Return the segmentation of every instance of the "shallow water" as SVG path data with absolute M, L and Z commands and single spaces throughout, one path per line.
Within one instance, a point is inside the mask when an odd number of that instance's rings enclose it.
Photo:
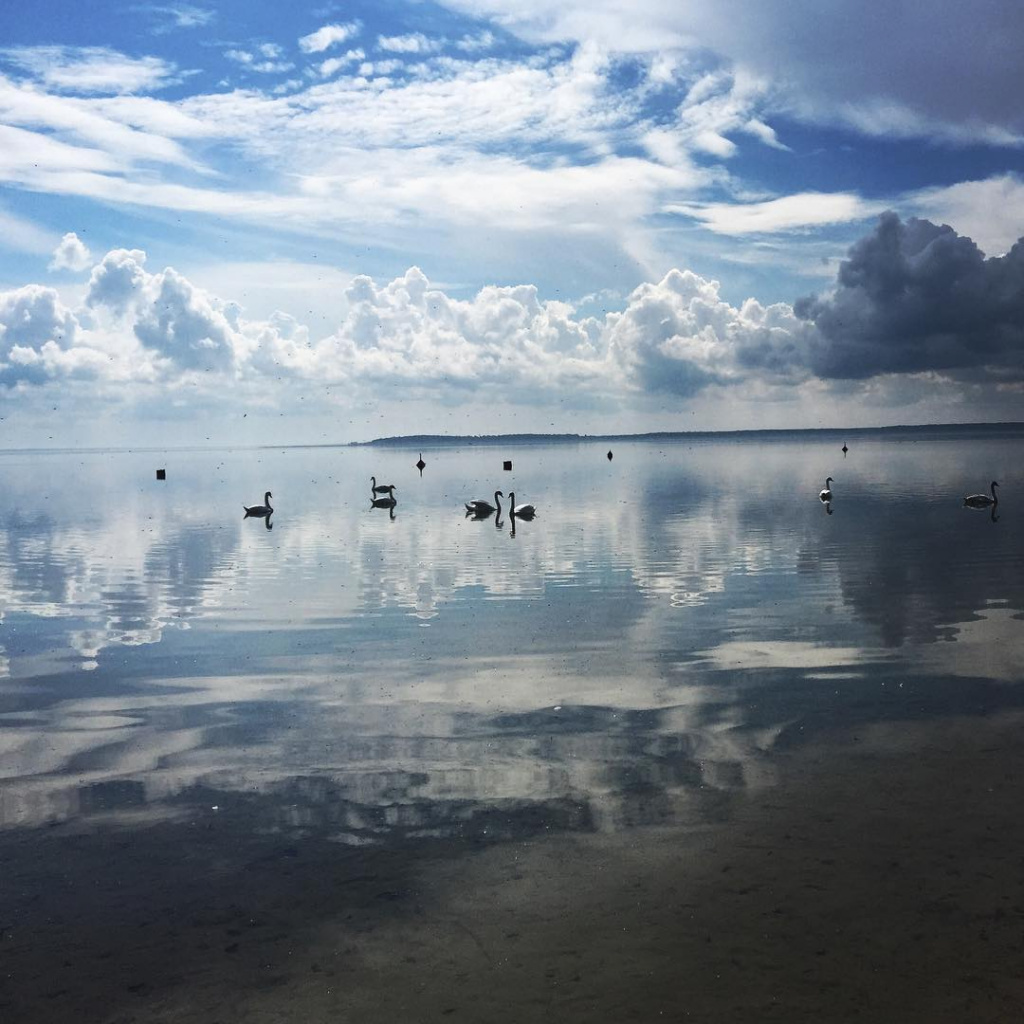
M 1021 707 L 1024 694 L 1024 431 L 855 438 L 844 457 L 838 440 L 807 437 L 632 442 L 574 444 L 427 450 L 421 477 L 415 451 L 341 448 L 209 452 L 0 454 L 0 823 L 10 863 L 57 856 L 54 841 L 120 837 L 98 870 L 123 879 L 138 904 L 170 897 L 119 849 L 147 842 L 161 826 L 214 829 L 190 870 L 219 872 L 222 897 L 231 898 L 236 851 L 294 858 L 316 848 L 319 868 L 361 878 L 369 856 L 407 858 L 429 848 L 451 865 L 463 850 L 577 836 L 625 837 L 652 827 L 690 834 L 729 822 L 738 804 L 771 806 L 788 753 L 825 741 L 838 730 L 910 728 L 967 718 L 980 723 Z M 61 942 L 23 886 L 0 925 L 61 956 Z M 465 518 L 462 502 L 490 496 L 496 487 L 538 507 L 533 522 Z M 52 1000 L 44 1015 L 16 976 L 7 1002 L 30 1016 L 57 1020 Z M 998 511 L 965 509 L 961 498 L 1001 483 Z M 394 509 L 370 507 L 370 475 L 397 486 Z M 77 976 L 55 990 L 89 1020 L 89 1004 Z M 241 516 L 269 488 L 276 511 L 269 521 Z M 827 475 L 834 478 L 828 508 L 816 497 Z

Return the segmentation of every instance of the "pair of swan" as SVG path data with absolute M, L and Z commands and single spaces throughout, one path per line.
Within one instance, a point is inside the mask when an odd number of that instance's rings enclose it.
M 964 505 L 973 508 L 984 508 L 993 507 L 998 504 L 996 489 L 1000 486 L 997 481 L 992 481 L 990 487 L 991 495 L 980 493 L 966 496 L 963 500 Z M 827 477 L 825 487 L 819 494 L 819 499 L 824 503 L 830 503 L 833 497 L 831 489 L 832 477 Z
M 501 514 L 501 499 L 504 493 L 497 489 L 494 493 L 494 504 L 482 499 L 475 499 L 464 504 L 468 514 L 480 517 L 487 516 L 496 511 Z M 508 496 L 509 502 L 509 514 L 514 517 L 528 520 L 533 518 L 536 513 L 535 505 L 526 503 L 516 506 L 514 492 L 510 492 Z
M 990 487 L 991 495 L 981 494 L 974 494 L 964 497 L 964 505 L 973 508 L 987 508 L 998 504 L 998 498 L 996 494 L 996 488 L 1000 486 L 997 481 L 992 481 Z

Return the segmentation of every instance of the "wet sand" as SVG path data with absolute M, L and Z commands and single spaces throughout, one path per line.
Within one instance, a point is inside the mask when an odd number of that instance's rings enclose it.
M 317 836 L 259 834 L 245 809 L 80 832 L 71 826 L 0 835 L 0 1018 L 12 1022 L 141 1022 L 476 1021 L 487 1022 L 742 1021 L 1003 1022 L 1024 1017 L 1024 718 L 1017 714 L 931 723 L 901 723 L 826 735 L 774 756 L 778 785 L 731 795 L 719 821 L 686 828 L 641 828 L 615 835 L 565 834 L 519 841 L 419 843 L 388 851 L 347 848 Z

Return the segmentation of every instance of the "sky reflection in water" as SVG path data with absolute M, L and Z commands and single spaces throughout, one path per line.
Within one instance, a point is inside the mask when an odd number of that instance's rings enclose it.
M 509 835 L 559 829 L 620 829 L 633 824 L 698 821 L 722 813 L 732 790 L 771 784 L 773 752 L 829 726 L 988 711 L 1021 703 L 1024 590 L 1019 432 L 979 438 L 855 439 L 845 460 L 836 441 L 617 442 L 611 463 L 597 444 L 428 451 L 422 478 L 414 467 L 419 452 L 334 449 L 212 453 L 0 455 L 0 826 L 11 830 L 80 817 L 117 824 L 242 805 L 263 828 L 322 834 L 353 845 L 422 836 Z M 533 523 L 463 517 L 464 500 L 490 497 L 497 487 L 539 507 Z M 985 489 L 992 478 L 1004 485 L 998 517 L 960 507 L 962 494 Z M 397 484 L 395 509 L 371 508 L 370 475 Z M 241 516 L 269 487 L 277 510 L 270 523 Z M 831 516 L 815 497 L 828 475 L 834 478 Z M 516 473 L 500 472 L 512 454 Z

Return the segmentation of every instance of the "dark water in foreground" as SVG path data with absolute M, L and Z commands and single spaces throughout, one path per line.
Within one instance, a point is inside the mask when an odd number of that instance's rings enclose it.
M 936 790 L 979 810 L 963 779 L 923 775 L 937 736 L 977 736 L 993 722 L 1014 722 L 1024 697 L 1024 432 L 982 437 L 857 440 L 846 458 L 831 440 L 616 443 L 613 462 L 594 444 L 429 451 L 421 478 L 414 452 L 335 449 L 208 453 L 0 455 L 0 872 L 0 952 L 9 951 L 0 1005 L 25 1020 L 397 1019 L 502 1019 L 481 995 L 447 1005 L 429 986 L 471 985 L 475 957 L 496 977 L 511 962 L 481 937 L 500 914 L 531 914 L 501 936 L 563 920 L 586 902 L 579 876 L 597 872 L 617 893 L 676 869 L 711 878 L 746 848 L 748 877 L 769 862 L 733 833 L 783 806 L 807 807 L 839 785 L 849 819 L 862 792 L 842 751 L 868 737 L 918 737 L 899 820 L 920 820 L 913 843 L 944 817 Z M 601 961 L 575 969 L 578 1005 L 547 989 L 554 953 L 532 966 L 521 952 L 509 1020 L 657 1019 L 672 1001 L 598 1010 L 654 968 L 642 947 L 609 947 L 590 913 L 572 955 Z M 501 489 L 538 506 L 534 522 L 464 519 L 461 503 Z M 831 1019 L 788 981 L 749 1019 Z M 759 970 L 736 951 L 774 912 L 765 904 L 764 919 L 736 920 L 732 945 L 711 966 Z M 837 860 L 824 817 L 789 829 L 813 846 L 814 864 Z M 1012 729 L 983 763 L 1012 787 L 1018 761 Z M 658 922 L 663 893 L 634 922 L 671 958 L 673 939 Z M 962 508 L 961 495 L 986 489 L 993 478 L 1002 484 L 997 513 Z M 397 485 L 395 509 L 370 508 L 370 476 Z M 697 1019 L 743 1019 L 735 1008 L 691 996 Z M 871 900 L 846 909 L 848 930 L 868 929 L 879 908 Z M 890 1017 L 851 1005 L 833 1019 L 918 1019 L 907 1005 Z M 989 826 L 1004 827 L 994 804 L 961 840 L 973 849 Z M 268 523 L 240 515 L 269 488 L 277 511 Z M 429 960 L 439 921 L 448 921 L 449 961 Z M 803 903 L 818 915 L 813 889 L 785 904 L 798 932 Z M 859 822 L 842 849 L 884 826 L 878 817 Z M 987 991 L 998 1020 L 1018 993 Z M 1024 911 L 1010 899 L 1002 911 L 1022 935 Z M 816 499 L 827 475 L 835 478 L 829 510 Z M 631 863 L 638 845 L 668 861 Z M 344 985 L 326 960 L 348 958 Z

